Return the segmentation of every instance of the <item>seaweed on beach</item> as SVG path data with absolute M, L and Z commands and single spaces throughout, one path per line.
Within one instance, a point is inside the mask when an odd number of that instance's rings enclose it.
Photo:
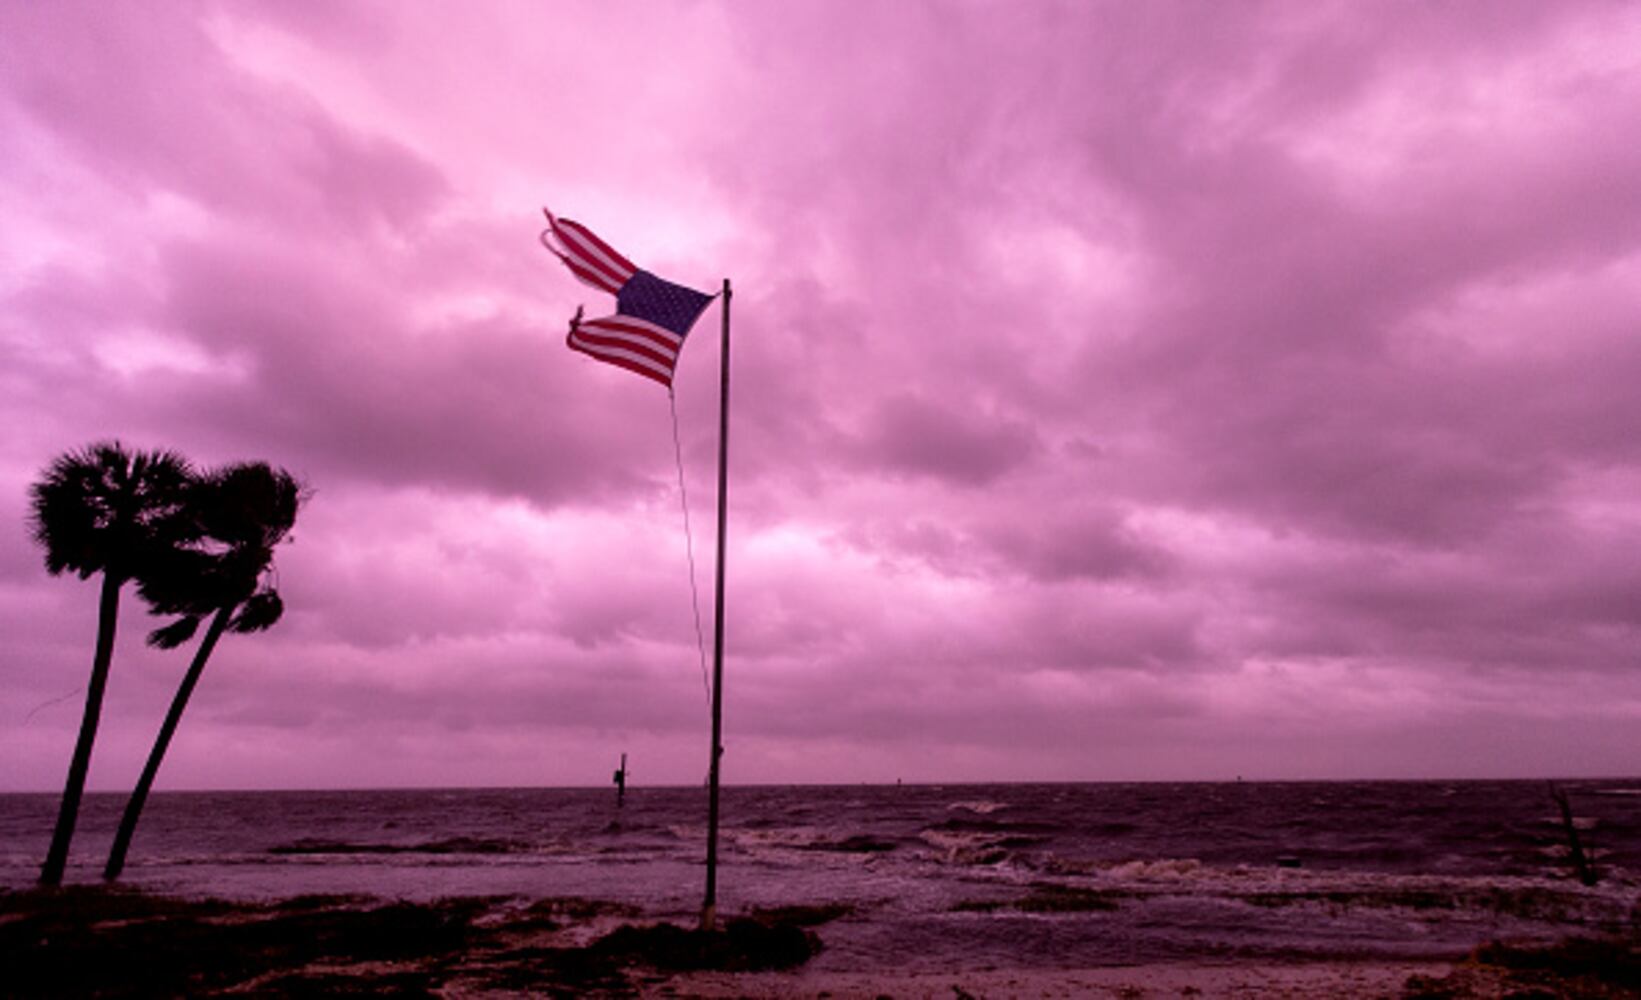
M 284 964 L 327 958 L 361 961 L 423 958 L 459 952 L 470 943 L 472 919 L 486 907 L 484 900 L 451 900 L 430 904 L 397 903 L 365 909 L 335 909 L 273 915 L 233 926 L 227 944 L 239 943 L 254 954 L 265 955 Z
M 193 942 L 211 932 L 206 920 L 223 914 L 229 908 L 153 897 L 135 893 L 70 888 L 5 894 L 0 900 L 0 954 L 7 955 L 7 991 L 18 997 L 75 995 L 106 996 L 183 992 L 195 982 L 189 968 Z
M 822 841 L 797 845 L 799 850 L 867 854 L 886 853 L 896 850 L 898 845 L 892 841 L 865 834 L 855 834 L 836 841 Z
M 641 908 L 633 904 L 573 896 L 542 898 L 531 904 L 525 912 L 537 916 L 550 916 L 573 920 L 584 920 L 589 918 L 607 916 L 632 918 L 641 915 Z
M 767 924 L 780 925 L 788 924 L 799 927 L 811 927 L 821 925 L 856 912 L 856 908 L 853 904 L 838 902 L 812 904 L 798 904 L 770 907 L 755 907 L 748 914 L 753 919 Z
M 332 909 L 340 907 L 364 907 L 372 902 L 372 897 L 356 894 L 316 894 L 299 895 L 276 901 L 268 905 L 271 910 L 288 912 L 327 909 Z
M 715 931 L 690 930 L 668 923 L 623 925 L 584 947 L 557 947 L 526 943 L 487 954 L 457 969 L 457 985 L 482 991 L 510 991 L 557 997 L 624 994 L 634 991 L 632 980 L 687 971 L 767 971 L 793 968 L 804 963 L 822 947 L 817 935 L 794 924 L 752 919 L 734 919 Z
M 548 931 L 558 929 L 567 922 L 573 923 L 603 917 L 633 918 L 641 915 L 641 908 L 631 904 L 577 897 L 547 897 L 536 901 L 505 923 L 509 930 L 531 930 Z
M 744 917 L 727 921 L 722 930 L 710 931 L 682 928 L 666 922 L 645 926 L 625 924 L 590 945 L 591 952 L 667 971 L 715 970 L 720 971 L 761 971 L 791 968 L 803 964 L 819 950 L 820 942 L 814 933 L 792 924 L 769 923 Z
M 1524 1000 L 1531 998 L 1581 997 L 1590 1000 L 1613 1000 L 1641 995 L 1641 933 L 1627 936 L 1601 937 L 1574 936 L 1551 943 L 1528 944 L 1493 941 L 1475 948 L 1468 960 L 1443 977 L 1413 976 L 1407 982 L 1403 995 L 1410 1000 L 1442 1000 L 1482 995 L 1507 996 Z
M 1527 971 L 1548 971 L 1563 977 L 1586 979 L 1641 992 L 1641 932 L 1628 938 L 1570 937 L 1549 945 L 1515 945 L 1494 941 L 1477 949 L 1474 957 L 1477 962 L 1512 970 Z
M 451 981 L 458 991 L 516 993 L 557 998 L 630 994 L 632 990 L 624 966 L 609 955 L 597 954 L 586 948 L 531 946 L 521 946 L 478 958 L 454 969 Z
M 759 919 L 733 919 L 713 933 L 665 925 L 624 924 L 585 946 L 554 946 L 558 922 L 641 915 L 632 905 L 574 897 L 542 899 L 520 909 L 516 897 L 457 897 L 425 903 L 383 902 L 358 897 L 311 895 L 267 903 L 180 899 L 100 886 L 0 894 L 0 955 L 6 955 L 3 993 L 14 997 L 208 995 L 231 992 L 258 995 L 331 995 L 426 996 L 452 989 L 502 990 L 563 997 L 632 991 L 630 977 L 689 970 L 744 971 L 786 969 L 803 963 L 820 948 L 819 938 L 801 925 L 837 915 L 824 906 L 772 911 Z
M 181 900 L 129 891 L 77 887 L 0 896 L 0 952 L 8 956 L 6 991 L 17 997 L 172 995 L 207 993 L 258 980 L 274 972 L 300 970 L 314 962 L 413 961 L 432 971 L 470 945 L 472 918 L 488 904 L 483 900 L 451 900 L 427 905 L 327 906 L 312 897 L 293 907 L 276 904 L 239 904 L 217 900 Z M 436 985 L 437 975 L 425 976 L 428 986 Z
M 438 996 L 439 980 L 423 972 L 370 969 L 363 971 L 331 970 L 309 970 L 280 974 L 258 981 L 247 993 L 263 996 L 363 996 L 397 998 L 430 998 Z
M 1120 892 L 1059 885 L 1051 883 L 1039 883 L 1032 886 L 1028 895 L 1011 900 L 974 900 L 960 901 L 950 908 L 957 912 L 991 912 L 1006 910 L 1041 914 L 1052 913 L 1103 912 L 1115 910 L 1123 896 Z

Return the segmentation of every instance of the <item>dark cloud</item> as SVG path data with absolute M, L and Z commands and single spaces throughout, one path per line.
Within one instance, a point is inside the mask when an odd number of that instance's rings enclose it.
M 1012 518 L 989 530 L 989 541 L 1005 559 L 1035 578 L 1048 580 L 1087 579 L 1153 578 L 1169 572 L 1170 562 L 1166 552 L 1140 538 L 1113 512 L 1092 509 L 1061 519 L 1042 517 Z
M 1030 460 L 1037 440 L 1030 426 L 1023 421 L 974 412 L 968 409 L 908 395 L 896 395 L 873 407 L 861 450 L 864 460 L 888 474 L 929 476 L 958 486 L 981 487 L 993 484 L 1008 471 Z
M 225 643 L 172 774 L 194 785 L 546 781 L 608 774 L 597 743 L 618 732 L 678 781 L 698 782 L 702 692 L 666 393 L 561 347 L 572 311 L 609 307 L 534 244 L 542 201 L 588 224 L 647 268 L 710 291 L 735 281 L 729 580 L 731 738 L 745 780 L 842 780 L 961 760 L 933 778 L 1549 773 L 1623 770 L 1638 694 L 1637 542 L 1641 157 L 1625 126 L 1641 113 L 1636 14 L 1606 3 L 1308 8 L 1099 4 L 993 8 L 663 5 L 645 9 L 461 11 L 197 3 L 143 9 L 71 4 L 0 6 L 0 205 L 1 474 L 14 531 L 0 546 L 0 620 L 17 653 L 0 666 L 0 715 L 15 720 L 84 682 L 93 594 L 44 574 L 21 526 L 28 480 L 59 451 L 105 436 L 178 448 L 204 463 L 263 457 L 298 472 L 315 492 L 278 564 L 291 612 L 274 632 Z M 714 307 L 691 335 L 679 368 L 675 409 L 701 595 L 711 594 L 719 316 Z M 118 786 L 139 757 L 178 665 L 139 646 L 146 617 L 129 600 L 96 781 Z M 60 781 L 76 705 L 43 708 L 5 746 L 14 788 Z M 613 60 L 637 67 L 620 91 L 585 86 Z

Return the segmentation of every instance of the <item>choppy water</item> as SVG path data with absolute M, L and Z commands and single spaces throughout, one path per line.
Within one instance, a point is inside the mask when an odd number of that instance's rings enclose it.
M 1488 938 L 1543 938 L 1619 927 L 1641 916 L 1641 780 L 1566 782 L 1587 848 L 1593 848 L 1604 879 L 1589 889 L 1570 879 L 1559 815 L 1542 782 L 1413 782 L 760 787 L 725 788 L 719 890 L 721 910 L 800 903 L 846 902 L 854 912 L 821 928 L 827 947 L 816 967 L 930 969 L 1096 964 L 1235 956 L 1456 956 Z M 356 893 L 422 900 L 451 895 L 585 896 L 636 903 L 654 915 L 688 919 L 698 908 L 703 882 L 705 795 L 702 789 L 632 788 L 618 810 L 611 790 L 563 789 L 155 794 L 133 844 L 125 882 L 161 892 L 254 899 L 313 893 Z M 0 795 L 0 886 L 31 885 L 47 847 L 57 799 L 50 795 Z M 69 880 L 95 881 L 124 801 L 119 796 L 91 795 L 84 804 Z

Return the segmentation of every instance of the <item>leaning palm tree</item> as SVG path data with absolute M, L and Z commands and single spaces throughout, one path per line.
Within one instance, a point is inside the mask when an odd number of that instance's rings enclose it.
M 173 623 L 150 632 L 148 643 L 159 648 L 172 649 L 193 637 L 205 616 L 211 620 L 175 696 L 122 817 L 103 876 L 115 880 L 122 871 L 134 831 L 167 749 L 205 666 L 225 630 L 247 633 L 268 629 L 280 619 L 284 607 L 270 576 L 275 548 L 290 532 L 305 494 L 291 474 L 260 463 L 236 464 L 201 479 L 193 489 L 191 506 L 203 536 L 199 545 L 171 552 L 139 585 L 139 591 L 157 613 L 180 615 Z
M 45 550 L 45 566 L 53 576 L 69 570 L 85 579 L 102 574 L 96 646 L 80 730 L 74 750 L 54 832 L 39 881 L 53 887 L 62 881 L 84 788 L 109 673 L 117 621 L 120 589 L 127 581 L 141 576 L 167 552 L 191 538 L 193 528 L 184 500 L 192 474 L 187 462 L 173 451 L 128 452 L 118 441 L 98 443 L 57 457 L 31 489 L 32 536 Z

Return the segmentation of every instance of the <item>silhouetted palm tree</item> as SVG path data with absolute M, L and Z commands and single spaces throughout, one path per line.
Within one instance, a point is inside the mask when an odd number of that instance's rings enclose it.
M 160 648 L 174 648 L 193 636 L 205 615 L 212 618 L 165 718 L 139 780 L 127 804 L 103 876 L 112 881 L 121 873 L 133 833 L 162 761 L 202 671 L 225 630 L 247 633 L 265 630 L 278 621 L 284 606 L 270 578 L 274 549 L 290 532 L 305 495 L 291 474 L 257 462 L 230 466 L 197 481 L 190 505 L 202 534 L 200 545 L 172 552 L 138 584 L 140 592 L 157 613 L 181 615 L 177 620 L 150 633 L 148 642 Z
M 119 442 L 104 442 L 58 456 L 31 489 L 33 538 L 45 548 L 45 566 L 53 576 L 71 570 L 85 580 L 100 572 L 102 581 L 95 652 L 82 721 L 52 839 L 39 881 L 45 885 L 59 885 L 64 873 L 92 751 L 111 662 L 121 586 L 146 571 L 165 552 L 191 538 L 193 519 L 186 516 L 185 500 L 192 474 L 185 459 L 169 451 L 128 453 Z

